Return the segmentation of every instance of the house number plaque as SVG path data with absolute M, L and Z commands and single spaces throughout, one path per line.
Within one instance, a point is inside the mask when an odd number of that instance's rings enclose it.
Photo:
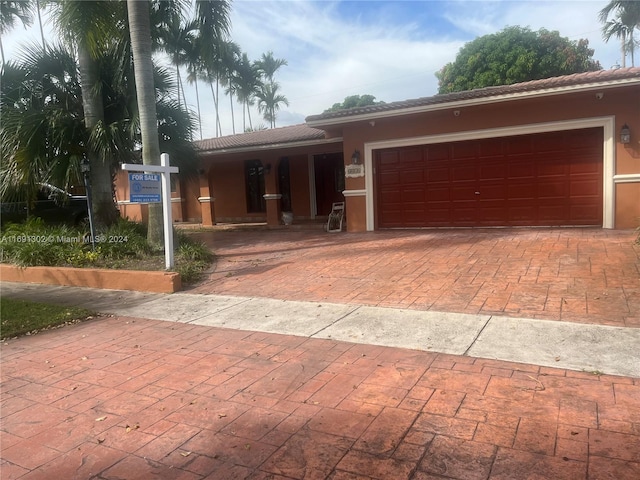
M 354 164 L 350 165 L 346 165 L 345 168 L 345 177 L 350 178 L 358 177 L 362 177 L 365 175 L 364 166 L 363 164 Z

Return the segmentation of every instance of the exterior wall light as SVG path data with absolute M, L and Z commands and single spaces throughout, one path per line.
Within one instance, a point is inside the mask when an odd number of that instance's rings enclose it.
M 352 164 L 354 164 L 355 165 L 360 163 L 360 154 L 359 150 L 355 150 L 351 158 Z
M 626 123 L 625 123 L 621 129 L 620 134 L 620 142 L 623 144 L 629 144 L 631 140 L 631 134 L 630 129 Z

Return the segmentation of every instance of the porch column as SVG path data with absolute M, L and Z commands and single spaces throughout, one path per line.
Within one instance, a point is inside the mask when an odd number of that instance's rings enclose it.
M 215 219 L 214 202 L 215 198 L 211 196 L 211 192 L 208 177 L 208 172 L 199 176 L 199 195 L 198 200 L 200 204 L 202 221 L 201 219 L 202 226 L 203 225 L 211 226 L 215 224 Z
M 279 191 L 277 170 L 278 171 L 278 158 L 268 157 L 262 159 L 264 170 L 265 191 L 264 198 L 266 202 L 267 226 L 276 226 L 280 225 L 281 211 L 281 200 L 282 196 Z
M 280 225 L 281 209 L 281 202 L 282 194 L 265 194 L 264 197 L 266 201 L 267 217 L 267 225 L 272 226 L 276 226 Z

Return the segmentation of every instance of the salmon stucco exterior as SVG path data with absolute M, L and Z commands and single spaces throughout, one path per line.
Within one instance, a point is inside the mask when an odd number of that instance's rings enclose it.
M 636 228 L 640 223 L 640 67 L 599 71 L 351 109 L 310 116 L 304 124 L 199 141 L 200 169 L 198 178 L 177 180 L 173 201 L 174 220 L 204 224 L 262 222 L 275 226 L 282 223 L 282 212 L 292 212 L 294 222 L 326 218 L 334 202 L 346 202 L 346 229 L 354 232 L 390 228 L 479 227 L 492 226 L 594 226 L 621 229 Z M 145 207 L 127 203 L 126 178 L 120 176 L 117 183 L 117 196 L 123 216 L 145 221 Z M 623 143 L 623 129 L 630 132 L 630 141 Z

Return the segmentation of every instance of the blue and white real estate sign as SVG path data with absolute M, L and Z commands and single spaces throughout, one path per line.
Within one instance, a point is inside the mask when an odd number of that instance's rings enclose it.
M 130 197 L 130 203 L 161 203 L 161 187 L 160 174 L 133 173 L 129 173 Z

